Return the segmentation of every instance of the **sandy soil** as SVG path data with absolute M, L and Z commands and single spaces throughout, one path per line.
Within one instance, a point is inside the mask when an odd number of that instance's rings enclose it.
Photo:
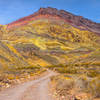
M 0 93 L 0 100 L 55 100 L 54 98 L 50 93 L 48 84 L 50 81 L 50 77 L 55 75 L 55 73 L 50 71 L 48 71 L 48 73 L 44 76 L 36 80 L 30 81 L 19 85 L 12 88 L 6 89 L 8 90 L 2 91 Z

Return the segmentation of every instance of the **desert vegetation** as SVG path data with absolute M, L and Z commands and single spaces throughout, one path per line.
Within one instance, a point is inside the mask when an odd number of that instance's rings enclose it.
M 10 81 L 15 81 L 20 78 L 27 77 L 36 73 L 43 71 L 42 67 L 46 67 L 59 73 L 63 74 L 56 77 L 52 77 L 51 79 L 55 84 L 55 89 L 58 95 L 61 96 L 59 95 L 66 97 L 67 92 L 69 92 L 69 97 L 72 96 L 79 98 L 78 93 L 81 92 L 81 93 L 86 95 L 88 99 L 87 100 L 91 99 L 90 97 L 94 98 L 99 97 L 100 97 L 100 81 L 99 83 L 100 77 L 100 39 L 99 35 L 95 33 L 85 29 L 82 29 L 75 27 L 60 19 L 56 21 L 57 20 L 45 18 L 41 18 L 39 19 L 30 21 L 26 24 L 19 27 L 14 27 L 10 29 L 7 29 L 6 26 L 0 26 L 0 72 L 0 87 L 2 87 L 5 83 L 9 88 L 9 84 L 13 82 Z M 73 92 L 76 91 L 76 93 Z M 81 100 L 83 99 L 78 99 Z
M 12 68 L 8 68 L 5 70 L 6 69 L 1 69 L 0 74 L 0 91 L 6 88 L 8 88 L 12 86 L 13 85 L 15 85 L 29 80 L 33 79 L 37 76 L 46 71 L 46 70 L 42 68 L 39 66 L 35 67 L 37 66 L 28 66 L 24 67 Z
M 62 64 L 53 66 L 50 67 L 50 66 L 47 67 L 58 72 L 58 73 L 62 73 L 59 75 L 51 78 L 51 81 L 54 86 L 55 90 L 56 97 L 57 95 L 58 97 L 59 98 L 69 98 L 69 99 L 70 100 L 70 98 L 75 98 L 79 100 L 94 100 L 96 98 L 100 98 L 100 65 L 97 63 L 93 64 L 87 63 L 81 63 L 83 64 L 65 65 L 60 65 Z

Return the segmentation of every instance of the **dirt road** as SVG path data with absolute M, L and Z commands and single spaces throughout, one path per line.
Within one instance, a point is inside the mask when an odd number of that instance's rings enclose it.
M 55 100 L 50 93 L 49 89 L 48 84 L 50 81 L 50 77 L 54 75 L 55 75 L 55 73 L 50 71 L 48 71 L 48 74 L 40 78 L 39 79 L 24 83 L 13 88 L 8 89 L 4 91 L 0 92 L 0 100 Z

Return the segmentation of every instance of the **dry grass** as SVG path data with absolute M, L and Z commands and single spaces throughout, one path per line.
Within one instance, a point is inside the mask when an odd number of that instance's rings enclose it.
M 88 76 L 82 75 L 74 75 L 69 74 L 65 75 L 62 75 L 54 77 L 51 78 L 51 82 L 52 80 L 55 84 L 55 88 L 56 92 L 58 95 L 58 96 L 62 96 L 67 97 L 69 95 L 74 96 L 74 98 L 78 96 L 80 94 L 84 94 L 85 92 L 85 97 L 86 95 L 88 99 L 86 100 L 91 100 L 91 99 L 93 100 L 95 98 L 100 98 L 100 77 L 90 78 Z M 81 99 L 84 100 L 86 99 Z
M 0 90 L 7 88 L 15 84 L 17 84 L 25 81 L 26 80 L 31 79 L 29 78 L 33 77 L 37 75 L 41 75 L 40 74 L 46 70 L 39 67 L 31 66 L 27 66 L 27 67 L 13 68 L 5 70 L 2 70 L 2 73 L 0 70 Z

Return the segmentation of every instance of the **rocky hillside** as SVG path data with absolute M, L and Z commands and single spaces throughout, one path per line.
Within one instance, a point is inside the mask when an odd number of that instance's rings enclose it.
M 62 97 L 65 98 L 70 99 L 73 94 L 74 98 L 74 99 L 83 100 L 95 100 L 92 98 L 96 98 L 100 97 L 100 24 L 98 23 L 93 22 L 81 16 L 77 16 L 63 10 L 58 10 L 54 8 L 40 8 L 40 10 L 29 16 L 20 19 L 7 25 L 0 25 L 0 88 L 3 86 L 9 87 L 9 83 L 10 84 L 14 82 L 19 80 L 17 79 L 25 79 L 31 76 L 38 75 L 33 73 L 40 73 L 46 70 L 43 67 L 49 68 L 57 71 L 62 74 L 51 78 L 52 82 L 56 88 L 55 89 L 57 95 L 58 93 L 58 98 Z M 79 96 L 77 95 L 81 93 L 83 95 Z M 81 99 L 85 97 L 87 98 L 83 99 Z
M 0 28 L 0 66 L 3 67 L 11 67 L 34 66 L 45 66 L 63 64 L 75 63 L 79 62 L 80 59 L 82 63 L 83 62 L 87 62 L 88 61 L 90 63 L 94 61 L 97 63 L 100 61 L 100 58 L 98 54 L 100 51 L 100 38 L 99 36 L 100 24 L 96 23 L 93 22 L 80 16 L 77 16 L 63 10 L 58 10 L 54 8 L 40 8 L 40 10 L 29 16 L 20 19 L 7 25 L 1 25 Z

